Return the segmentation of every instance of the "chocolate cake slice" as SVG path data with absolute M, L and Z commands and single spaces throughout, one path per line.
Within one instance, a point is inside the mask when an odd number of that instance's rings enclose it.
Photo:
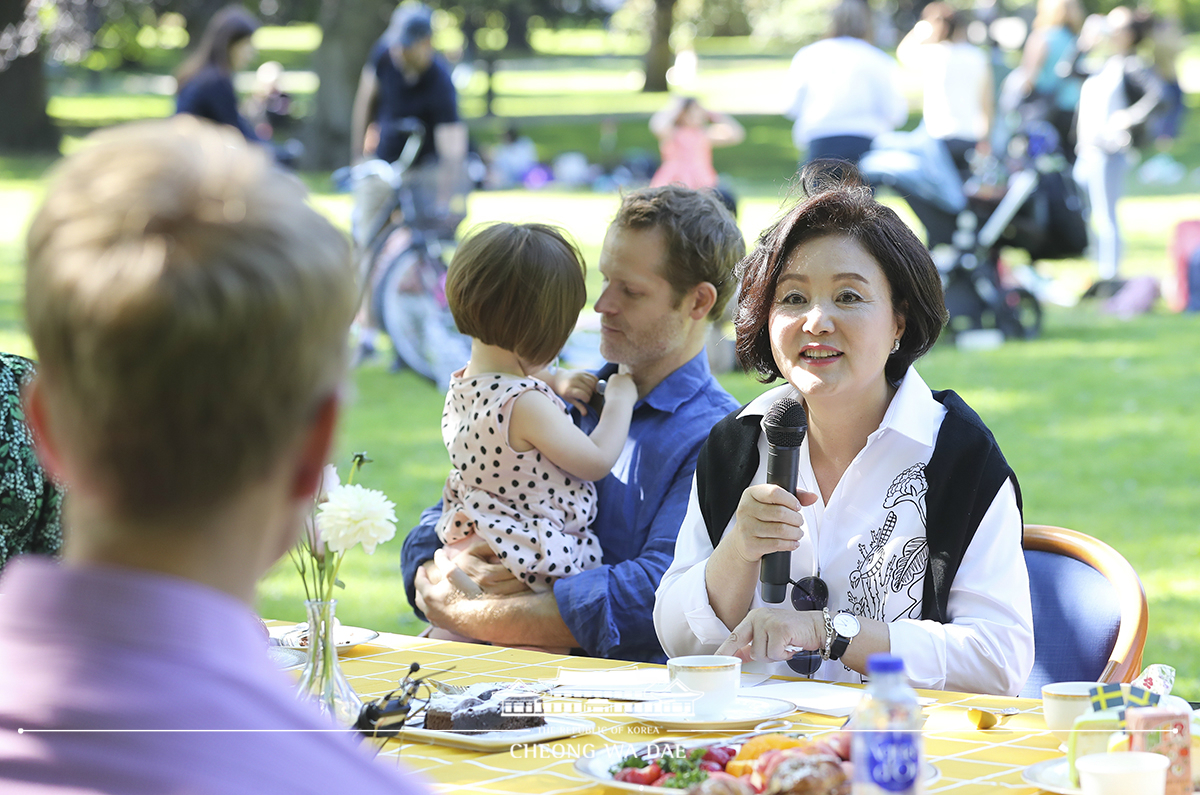
M 432 698 L 425 712 L 424 729 L 470 733 L 526 729 L 545 725 L 544 708 L 540 695 L 492 684 L 467 687 L 467 692 L 457 695 L 438 694 Z

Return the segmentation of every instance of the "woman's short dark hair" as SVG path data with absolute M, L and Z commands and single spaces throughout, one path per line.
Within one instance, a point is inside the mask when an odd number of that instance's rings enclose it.
M 519 224 L 499 223 L 472 232 L 458 247 L 448 269 L 445 288 L 447 300 L 460 333 L 516 353 L 531 365 L 550 362 L 561 350 L 575 326 L 587 297 L 584 263 L 577 247 L 559 229 L 540 223 Z
M 889 383 L 898 384 L 911 364 L 932 347 L 947 319 L 941 278 L 925 246 L 894 211 L 876 201 L 853 167 L 844 162 L 818 161 L 805 167 L 800 177 L 804 198 L 761 235 L 754 250 L 740 263 L 741 289 L 736 319 L 738 360 L 746 370 L 754 370 L 765 384 L 782 377 L 771 348 L 768 325 L 778 279 L 792 254 L 804 242 L 828 236 L 843 236 L 858 242 L 879 264 L 889 284 L 894 311 L 906 319 L 899 350 L 890 356 L 884 370 Z

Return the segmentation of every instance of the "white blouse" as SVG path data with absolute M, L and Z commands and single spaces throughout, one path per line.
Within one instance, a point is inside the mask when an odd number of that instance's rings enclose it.
M 903 658 L 908 676 L 914 687 L 1016 696 L 1032 669 L 1034 649 L 1029 583 L 1021 543 L 1022 525 L 1012 482 L 1006 481 L 985 514 L 965 554 L 948 596 L 949 624 L 920 619 L 927 559 L 923 467 L 930 459 L 946 411 L 913 368 L 909 369 L 882 421 L 841 478 L 827 505 L 821 500 L 801 510 L 806 531 L 799 548 L 791 553 L 791 580 L 818 574 L 830 586 L 830 613 L 844 610 L 888 623 L 891 652 Z M 657 589 L 654 616 L 656 631 L 668 656 L 711 653 L 733 632 L 714 613 L 707 596 L 705 565 L 714 549 L 699 509 L 694 477 L 689 507 L 678 536 L 674 560 Z M 824 681 L 861 682 L 864 678 L 838 661 L 826 661 L 813 676 Z M 776 400 L 794 389 L 786 384 L 757 397 L 739 415 L 763 415 Z M 819 494 L 805 438 L 801 448 L 798 487 Z M 763 433 L 758 442 L 759 464 L 753 483 L 766 482 L 767 443 Z M 782 661 L 758 669 L 775 674 L 797 676 Z M 791 607 L 789 595 L 781 605 L 766 604 L 757 589 L 751 607 Z
M 799 50 L 793 58 L 787 75 L 793 94 L 792 103 L 784 115 L 794 120 L 793 140 L 798 149 L 804 150 L 813 139 L 835 136 L 850 135 L 872 138 L 901 126 L 908 118 L 908 102 L 899 79 L 898 63 L 889 55 L 863 40 L 849 37 L 836 37 L 817 41 Z
M 939 139 L 953 138 L 974 141 L 982 140 L 988 131 L 984 92 L 989 90 L 987 79 L 991 67 L 983 50 L 965 42 L 941 42 L 915 45 L 899 49 L 897 54 L 901 62 L 920 76 L 923 95 L 923 119 L 926 130 L 933 137 Z

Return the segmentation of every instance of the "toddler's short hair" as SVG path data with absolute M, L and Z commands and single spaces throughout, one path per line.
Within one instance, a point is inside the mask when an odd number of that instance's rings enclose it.
M 335 392 L 344 374 L 348 330 L 357 295 L 345 237 L 306 203 L 303 185 L 274 166 L 264 148 L 248 143 L 236 129 L 185 116 L 107 129 L 91 136 L 86 147 L 59 164 L 27 239 L 26 315 L 40 364 L 51 425 L 117 511 L 131 518 L 160 519 L 184 512 L 201 513 L 268 474 L 299 440 L 321 401 Z
M 458 247 L 448 269 L 445 293 L 459 331 L 483 342 L 514 352 L 530 364 L 539 365 L 552 361 L 568 340 L 586 300 L 585 266 L 577 247 L 560 229 L 540 223 L 519 224 L 498 223 L 472 232 Z

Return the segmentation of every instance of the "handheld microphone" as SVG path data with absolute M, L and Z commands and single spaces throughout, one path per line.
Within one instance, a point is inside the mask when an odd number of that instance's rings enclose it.
M 803 406 L 791 397 L 784 397 L 774 403 L 764 418 L 763 425 L 768 444 L 767 461 L 767 482 L 779 486 L 794 495 L 798 476 L 799 452 L 807 427 L 806 416 Z M 783 603 L 790 578 L 790 551 L 768 553 L 761 558 L 760 578 L 762 598 L 769 603 Z

